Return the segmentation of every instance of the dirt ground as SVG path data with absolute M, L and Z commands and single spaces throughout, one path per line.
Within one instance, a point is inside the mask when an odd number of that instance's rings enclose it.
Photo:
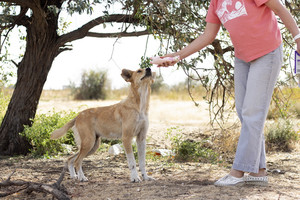
M 269 181 L 268 187 L 248 186 L 219 188 L 213 185 L 214 181 L 228 173 L 230 169 L 230 165 L 189 162 L 180 163 L 172 162 L 162 159 L 148 159 L 147 164 L 148 174 L 157 180 L 138 183 L 131 183 L 129 179 L 129 172 L 126 159 L 124 153 L 113 157 L 106 152 L 99 152 L 85 159 L 83 165 L 83 169 L 89 181 L 87 182 L 80 182 L 70 179 L 67 172 L 63 184 L 68 190 L 72 199 L 77 200 L 82 200 L 86 199 L 91 200 L 131 200 L 140 199 L 159 200 L 192 199 L 196 200 L 207 199 L 237 200 L 268 199 L 284 200 L 285 199 L 300 199 L 300 151 L 296 150 L 290 153 L 268 153 L 267 158 Z M 167 148 L 168 145 L 165 140 L 165 134 L 170 127 L 179 127 L 182 133 L 195 135 L 209 132 L 208 119 L 208 112 L 205 108 L 205 103 L 198 108 L 194 107 L 192 102 L 162 101 L 155 100 L 151 102 L 150 115 L 150 125 L 147 143 L 154 148 Z M 27 157 L 4 158 L 0 159 L 0 182 L 6 179 L 11 172 L 16 170 L 11 180 L 23 180 L 50 184 L 57 180 L 64 164 L 63 163 L 67 156 L 62 157 L 47 159 L 35 159 Z M 58 102 L 48 101 L 46 102 L 41 102 L 39 108 L 39 113 L 45 113 L 54 108 L 57 111 L 78 108 L 81 110 L 85 108 L 106 105 L 110 104 L 115 102 L 99 102 L 95 101 L 83 102 L 76 102 L 64 101 Z M 52 196 L 34 192 L 29 195 L 20 192 L 3 199 L 52 199 Z M 8 191 L 8 188 L 0 188 L 0 193 Z

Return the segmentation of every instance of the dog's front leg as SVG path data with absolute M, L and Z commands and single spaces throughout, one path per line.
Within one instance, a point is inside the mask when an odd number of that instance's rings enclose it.
M 139 167 L 144 181 L 152 180 L 156 180 L 155 179 L 147 175 L 145 163 L 146 163 L 145 159 L 146 155 L 146 140 L 145 135 L 147 134 L 139 134 L 137 137 L 138 156 L 139 162 Z
M 133 152 L 132 145 L 132 138 L 124 137 L 123 136 L 122 140 L 126 155 L 128 163 L 129 168 L 131 172 L 131 182 L 140 182 L 141 180 L 138 175 L 138 173 L 136 167 L 136 163 Z

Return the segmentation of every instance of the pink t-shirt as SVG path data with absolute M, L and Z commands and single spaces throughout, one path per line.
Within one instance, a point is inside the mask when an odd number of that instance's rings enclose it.
M 281 34 L 276 17 L 272 10 L 268 8 L 265 4 L 268 0 L 211 0 L 211 1 L 206 20 L 209 23 L 223 24 L 228 31 L 235 49 L 235 56 L 240 59 L 249 62 L 269 53 L 279 47 L 282 42 Z

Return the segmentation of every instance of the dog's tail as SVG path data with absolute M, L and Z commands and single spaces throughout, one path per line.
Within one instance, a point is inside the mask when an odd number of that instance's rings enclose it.
M 73 119 L 67 123 L 62 127 L 61 128 L 56 130 L 53 132 L 52 133 L 50 139 L 57 139 L 61 137 L 66 134 L 69 129 L 74 126 L 75 122 L 77 117 Z

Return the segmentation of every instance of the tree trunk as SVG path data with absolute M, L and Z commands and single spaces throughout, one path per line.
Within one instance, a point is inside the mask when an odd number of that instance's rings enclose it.
M 57 56 L 59 47 L 58 47 L 56 42 L 58 38 L 56 32 L 57 24 L 56 19 L 49 21 L 49 20 L 33 18 L 32 22 L 27 27 L 27 43 L 25 55 L 22 60 L 18 65 L 17 78 L 17 82 L 5 116 L 0 127 L 0 155 L 12 155 L 27 154 L 31 146 L 29 141 L 19 135 L 24 129 L 24 125 L 31 125 L 32 123 L 31 119 L 34 119 L 39 101 L 43 88 L 45 82 L 53 61 L 56 56 Z
M 28 154 L 31 145 L 29 141 L 19 135 L 24 129 L 24 125 L 32 125 L 31 119 L 34 119 L 39 101 L 45 81 L 54 59 L 59 53 L 70 49 L 63 47 L 67 42 L 71 42 L 75 40 L 83 38 L 88 35 L 89 30 L 100 24 L 113 22 L 122 23 L 136 23 L 140 22 L 131 15 L 115 14 L 108 16 L 99 17 L 87 23 L 80 28 L 60 36 L 57 35 L 58 25 L 58 19 L 59 13 L 52 9 L 47 9 L 52 7 L 53 3 L 57 2 L 58 8 L 61 8 L 62 1 L 34 1 L 18 1 L 17 4 L 24 5 L 25 10 L 29 7 L 33 13 L 30 17 L 24 14 L 19 15 L 18 21 L 22 25 L 26 27 L 27 32 L 26 51 L 23 59 L 18 65 L 17 82 L 5 116 L 0 127 L 0 155 L 11 155 Z M 123 32 L 117 35 L 124 36 L 134 36 L 144 35 L 149 32 L 144 31 L 132 33 Z M 115 32 L 110 34 L 101 34 L 95 36 L 98 37 L 116 36 Z

